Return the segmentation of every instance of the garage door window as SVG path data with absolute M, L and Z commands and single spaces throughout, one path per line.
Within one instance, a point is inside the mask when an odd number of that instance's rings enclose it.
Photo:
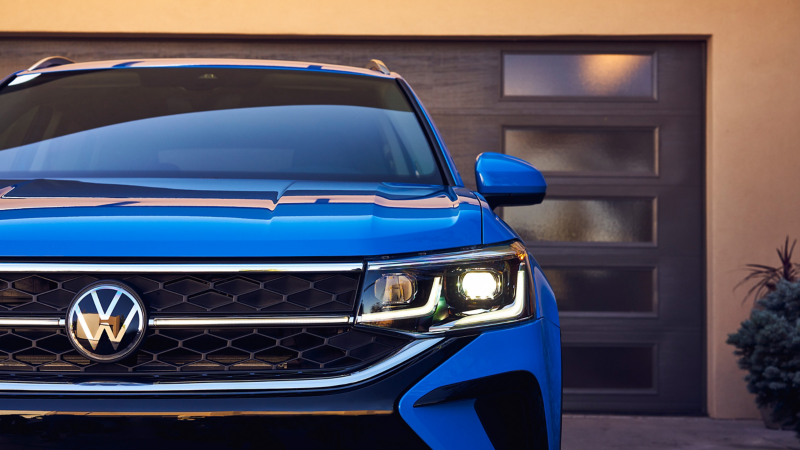
M 503 57 L 503 92 L 506 97 L 601 97 L 654 98 L 654 54 L 557 54 L 551 53 L 527 54 L 505 53 Z
M 639 129 L 611 128 L 536 128 L 532 127 L 520 128 L 504 128 L 504 153 L 530 161 L 535 161 L 537 168 L 545 172 L 566 175 L 656 175 L 656 130 L 652 128 Z

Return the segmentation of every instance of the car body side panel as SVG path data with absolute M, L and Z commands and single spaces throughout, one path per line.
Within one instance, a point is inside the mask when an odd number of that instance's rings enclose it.
M 551 287 L 545 277 L 540 267 L 536 266 L 533 270 L 534 283 L 537 299 L 537 303 L 539 310 L 538 315 L 547 319 L 557 326 L 560 326 L 558 311 L 555 295 Z
M 541 387 L 547 421 L 548 442 L 551 450 L 560 449 L 561 419 L 561 384 L 560 329 L 545 319 L 538 319 L 514 327 L 483 332 L 472 342 L 426 376 L 400 399 L 399 410 L 402 417 L 425 442 L 435 450 L 492 448 L 484 429 L 480 424 L 472 401 L 462 401 L 430 406 L 414 407 L 415 403 L 426 394 L 442 386 L 506 372 L 523 370 L 533 373 Z M 442 422 L 442 416 L 452 417 L 453 421 Z
M 548 423 L 548 428 L 550 447 L 551 450 L 560 450 L 561 446 L 562 422 L 562 401 L 563 395 L 561 347 L 561 328 L 547 319 L 543 319 L 542 322 L 543 345 L 542 349 L 543 355 L 547 369 L 547 374 L 548 380 L 547 385 L 549 390 L 548 395 L 544 398 L 549 402 Z

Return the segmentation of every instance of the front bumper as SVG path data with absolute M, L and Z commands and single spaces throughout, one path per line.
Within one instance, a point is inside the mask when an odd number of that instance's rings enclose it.
M 41 392 L 3 391 L 0 395 L 0 443 L 4 449 L 36 444 L 30 440 L 59 439 L 58 448 L 68 448 L 108 442 L 108 430 L 113 430 L 114 450 L 146 447 L 150 449 L 183 447 L 188 441 L 200 439 L 194 448 L 221 448 L 247 444 L 254 448 L 398 448 L 460 449 L 465 448 L 560 448 L 561 384 L 560 329 L 544 318 L 486 331 L 480 334 L 446 339 L 399 365 L 357 382 L 329 387 L 321 386 L 279 390 L 211 390 L 203 383 L 195 383 L 192 390 L 177 392 L 138 392 L 135 386 L 117 389 L 100 386 L 102 394 L 63 391 Z M 153 440 L 143 444 L 142 439 L 152 434 Z M 164 426 L 164 419 L 171 419 L 171 425 Z

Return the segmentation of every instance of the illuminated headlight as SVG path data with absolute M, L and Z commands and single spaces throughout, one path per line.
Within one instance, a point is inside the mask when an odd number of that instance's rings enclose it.
M 489 300 L 494 298 L 502 291 L 502 286 L 500 278 L 502 275 L 490 270 L 482 270 L 478 269 L 464 273 L 460 277 L 460 294 L 465 298 L 471 300 Z
M 438 333 L 446 331 L 516 321 L 529 316 L 531 312 L 528 276 L 530 269 L 525 249 L 522 244 L 516 242 L 511 244 L 469 251 L 388 261 L 373 261 L 368 265 L 357 323 L 419 333 Z

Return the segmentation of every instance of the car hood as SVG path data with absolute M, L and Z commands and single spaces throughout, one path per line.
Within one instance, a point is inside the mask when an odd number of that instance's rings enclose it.
M 95 179 L 87 180 L 0 181 L 0 257 L 258 257 L 281 258 L 306 257 L 357 257 L 431 251 L 481 244 L 481 207 L 474 194 L 463 188 L 399 184 L 260 180 Z

